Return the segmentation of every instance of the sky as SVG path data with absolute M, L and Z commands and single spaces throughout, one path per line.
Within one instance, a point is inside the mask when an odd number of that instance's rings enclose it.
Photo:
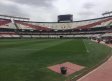
M 0 14 L 4 15 L 17 16 L 22 17 L 26 17 L 30 18 L 30 21 L 43 22 L 57 22 L 57 16 L 59 15 L 68 14 L 72 14 L 73 16 L 73 20 L 75 21 L 91 19 L 102 17 L 102 13 L 106 12 L 107 11 L 112 11 L 112 0 L 0 0 Z

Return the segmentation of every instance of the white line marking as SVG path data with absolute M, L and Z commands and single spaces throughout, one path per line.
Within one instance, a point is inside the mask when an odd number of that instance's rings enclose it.
M 83 41 L 86 48 L 87 52 L 89 52 L 86 45 L 85 44 L 84 39 Z

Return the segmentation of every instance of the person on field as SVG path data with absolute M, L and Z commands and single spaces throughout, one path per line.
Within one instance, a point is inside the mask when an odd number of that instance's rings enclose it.
M 100 43 L 100 39 L 98 39 L 98 43 Z
M 112 45 L 112 39 L 111 37 L 110 42 Z

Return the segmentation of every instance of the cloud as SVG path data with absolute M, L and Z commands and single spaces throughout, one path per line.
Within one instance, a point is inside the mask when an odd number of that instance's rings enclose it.
M 22 10 L 18 7 L 21 6 L 13 3 L 8 4 L 10 3 L 6 2 L 8 3 L 2 3 L 1 1 L 0 6 L 0 12 L 5 15 L 18 16 L 29 16 L 27 13 L 26 15 L 24 11 L 20 11 Z
M 103 16 L 101 14 L 106 11 L 111 11 L 112 5 L 111 6 L 112 0 L 102 0 L 104 1 L 100 0 L 0 0 L 0 13 L 5 14 L 3 15 L 19 16 L 23 17 L 27 17 L 31 19 L 30 21 L 47 22 L 57 22 L 57 17 L 58 15 L 69 14 L 73 14 L 73 17 L 75 21 L 80 20 L 82 20 L 101 17 Z
M 94 7 L 96 5 L 94 3 L 88 2 L 83 4 L 83 8 L 90 9 Z
M 86 15 L 84 16 L 94 15 L 96 13 L 89 11 L 85 11 L 87 12 L 79 12 L 78 15 Z
M 52 3 L 53 0 L 8 0 L 10 1 L 21 4 L 31 5 L 31 6 L 44 7 L 52 7 L 53 6 Z
M 0 12 L 5 15 L 18 16 L 23 17 L 27 17 L 34 21 L 34 20 L 37 21 L 41 22 L 52 21 L 57 21 L 55 20 L 54 20 L 53 16 L 56 12 L 55 13 L 55 8 L 51 7 L 53 8 L 41 7 L 36 7 L 29 5 L 25 4 L 17 3 L 10 1 L 1 1 L 0 4 Z

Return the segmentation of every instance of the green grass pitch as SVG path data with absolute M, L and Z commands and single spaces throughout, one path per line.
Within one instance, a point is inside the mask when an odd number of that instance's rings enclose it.
M 90 68 L 94 66 L 102 60 L 108 55 L 110 54 L 111 49 L 108 47 L 104 45 L 93 42 L 89 40 L 83 39 L 1 39 L 0 42 L 0 81 L 63 81 L 68 80 L 72 78 Z M 57 73 L 48 69 L 47 67 L 58 64 L 64 63 L 65 62 L 69 62 L 83 66 L 87 67 L 86 68 L 70 75 L 68 76 L 64 76 Z M 88 51 L 90 52 L 87 52 Z

